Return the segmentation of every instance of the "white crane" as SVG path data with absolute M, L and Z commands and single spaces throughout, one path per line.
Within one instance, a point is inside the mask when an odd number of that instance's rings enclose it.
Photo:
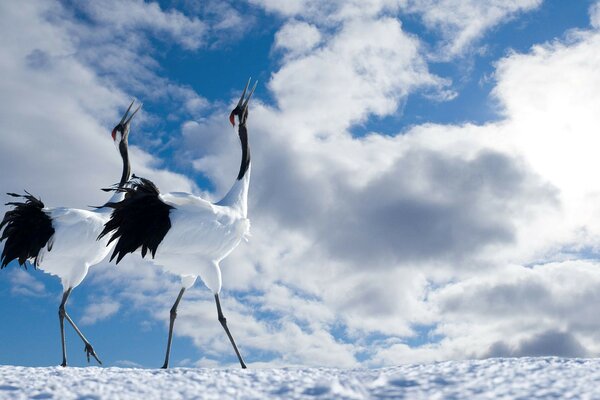
M 80 284 L 87 274 L 90 267 L 101 262 L 110 252 L 111 248 L 107 247 L 108 240 L 97 241 L 97 237 L 110 217 L 111 208 L 107 206 L 122 199 L 122 193 L 115 193 L 106 205 L 94 210 L 85 210 L 61 207 L 55 208 L 46 208 L 41 200 L 26 192 L 26 196 L 8 192 L 9 196 L 24 198 L 25 202 L 11 202 L 6 204 L 14 207 L 7 211 L 0 225 L 0 231 L 4 227 L 0 241 L 6 241 L 0 260 L 2 269 L 14 260 L 26 268 L 26 261 L 30 261 L 34 267 L 61 278 L 63 294 L 59 309 L 59 317 L 63 359 L 61 364 L 64 368 L 67 364 L 65 343 L 64 318 L 68 321 L 85 344 L 85 350 L 88 362 L 91 355 L 98 363 L 102 364 L 90 343 L 76 325 L 67 312 L 66 303 L 73 289 Z M 112 131 L 112 137 L 123 160 L 123 169 L 119 188 L 128 182 L 130 175 L 130 167 L 128 155 L 128 138 L 131 120 L 141 106 L 128 116 L 134 101 L 132 102 L 119 123 Z
M 170 323 L 167 347 L 163 369 L 168 368 L 174 324 L 179 303 L 186 289 L 190 288 L 199 276 L 214 295 L 218 318 L 232 345 L 242 368 L 246 366 L 231 334 L 221 308 L 219 297 L 222 283 L 219 263 L 232 251 L 249 232 L 250 223 L 247 217 L 247 200 L 250 175 L 250 154 L 246 124 L 248 113 L 248 103 L 256 87 L 256 82 L 246 98 L 249 80 L 237 105 L 230 115 L 230 122 L 235 126 L 235 115 L 239 121 L 238 132 L 242 150 L 241 166 L 236 180 L 232 187 L 221 201 L 213 203 L 192 194 L 177 192 L 161 194 L 152 182 L 143 178 L 134 177 L 127 186 L 114 190 L 125 193 L 125 199 L 111 206 L 114 210 L 100 237 L 112 233 L 110 241 L 117 241 L 111 260 L 116 257 L 117 263 L 127 254 L 140 250 L 143 258 L 149 250 L 156 262 L 167 270 L 181 277 L 182 287 L 170 312 Z

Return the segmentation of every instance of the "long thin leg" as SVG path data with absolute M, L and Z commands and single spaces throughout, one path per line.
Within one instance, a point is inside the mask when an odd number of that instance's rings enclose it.
M 61 336 L 62 352 L 63 360 L 61 364 L 62 367 L 66 367 L 67 365 L 66 347 L 65 340 L 64 322 L 64 318 L 66 314 L 65 309 L 65 305 L 68 298 L 71 292 L 72 288 L 68 288 L 63 294 L 62 300 L 59 309 L 58 316 L 59 314 L 60 330 Z
M 61 329 L 61 335 L 63 350 L 63 361 L 62 366 L 66 366 L 66 352 L 65 347 L 64 324 L 64 319 L 66 318 L 78 335 L 81 338 L 85 345 L 84 350 L 86 353 L 88 364 L 90 360 L 90 356 L 93 356 L 99 364 L 103 364 L 102 363 L 97 356 L 91 344 L 85 337 L 76 325 L 68 314 L 66 310 L 66 303 L 69 296 L 71 294 L 72 288 L 69 288 L 63 295 L 63 299 L 59 308 L 59 317 Z
M 88 364 L 90 360 L 90 356 L 94 357 L 95 360 L 101 365 L 103 365 L 101 361 L 97 356 L 91 344 L 85 337 L 73 321 L 69 315 L 65 311 L 65 317 L 67 320 L 72 326 L 80 338 L 81 338 L 85 345 L 84 351 L 86 352 Z
M 227 321 L 222 312 L 222 311 L 218 294 L 215 294 L 215 298 L 217 309 L 218 315 L 218 319 L 225 331 L 232 345 L 237 356 L 241 366 L 243 369 L 247 368 L 245 364 L 233 338 L 227 326 Z
M 164 364 L 163 363 L 162 369 L 167 369 L 169 365 L 170 352 L 174 325 L 175 320 L 177 316 L 177 309 L 180 301 L 185 291 L 185 286 L 180 291 L 178 296 L 170 311 L 170 322 L 168 340 L 167 347 Z

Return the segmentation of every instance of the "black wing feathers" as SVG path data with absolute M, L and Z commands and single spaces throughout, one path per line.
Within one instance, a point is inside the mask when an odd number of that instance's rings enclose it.
M 43 211 L 44 205 L 42 201 L 36 198 L 26 191 L 26 195 L 21 195 L 13 193 L 7 193 L 9 196 L 26 199 L 24 202 L 10 202 L 5 204 L 14 207 L 5 213 L 4 217 L 0 225 L 0 232 L 4 228 L 0 241 L 5 241 L 4 248 L 0 258 L 0 269 L 6 267 L 11 261 L 16 259 L 21 266 L 27 267 L 25 263 L 27 259 L 34 258 L 34 269 L 38 264 L 38 256 L 40 251 L 49 241 L 55 231 L 50 217 L 47 213 Z
M 114 203 L 108 203 L 104 205 L 113 209 L 111 216 L 98 238 L 112 233 L 108 243 L 118 240 L 110 260 L 112 261 L 116 256 L 118 264 L 125 255 L 134 252 L 141 247 L 142 258 L 146 255 L 149 250 L 153 258 L 159 245 L 171 227 L 169 215 L 170 211 L 173 207 L 166 204 L 159 198 L 159 190 L 150 180 L 134 176 L 127 186 L 113 189 L 125 193 L 125 197 L 122 201 Z

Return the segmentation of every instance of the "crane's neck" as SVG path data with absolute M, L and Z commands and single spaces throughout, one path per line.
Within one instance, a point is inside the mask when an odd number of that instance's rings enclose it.
M 247 216 L 247 206 L 248 190 L 251 170 L 250 157 L 250 150 L 248 142 L 248 135 L 245 123 L 239 125 L 238 131 L 242 150 L 242 157 L 239 172 L 235 182 L 224 198 L 217 203 L 217 205 L 228 206 L 237 209 L 245 219 Z
M 129 179 L 131 174 L 131 170 L 130 165 L 128 153 L 128 143 L 126 138 L 119 145 L 119 151 L 121 155 L 123 163 L 122 175 L 119 184 L 119 188 L 123 187 Z
M 122 140 L 119 145 L 119 150 L 123 162 L 123 166 L 121 178 L 118 187 L 121 188 L 127 183 L 130 177 L 131 170 L 128 153 L 128 145 L 127 140 Z M 115 203 L 121 201 L 124 197 L 124 193 L 119 191 L 115 191 L 107 203 Z

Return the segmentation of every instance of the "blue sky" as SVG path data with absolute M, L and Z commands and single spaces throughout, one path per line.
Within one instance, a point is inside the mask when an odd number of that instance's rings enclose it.
M 223 307 L 239 346 L 250 365 L 376 366 L 450 359 L 532 354 L 540 349 L 547 355 L 599 356 L 600 327 L 594 317 L 600 279 L 597 244 L 600 236 L 598 185 L 595 180 L 599 94 L 600 5 L 593 1 L 406 0 L 341 2 L 251 0 L 247 2 L 175 1 L 152 2 L 107 0 L 83 5 L 74 1 L 0 5 L 0 146 L 1 192 L 28 189 L 50 206 L 86 207 L 106 200 L 101 189 L 120 177 L 120 161 L 108 135 L 132 97 L 145 104 L 132 126 L 130 141 L 134 173 L 154 180 L 163 191 L 189 191 L 218 201 L 232 183 L 239 164 L 239 145 L 226 117 L 249 76 L 260 81 L 250 110 L 249 127 L 253 158 L 250 206 L 252 237 L 223 262 Z M 138 258 L 131 257 L 117 267 L 104 263 L 95 267 L 70 298 L 69 310 L 107 366 L 160 367 L 166 342 L 168 311 L 178 292 L 177 278 Z M 40 271 L 10 265 L 0 272 L 0 364 L 53 365 L 61 362 L 57 310 L 62 290 L 59 280 Z M 181 303 L 172 353 L 173 366 L 230 366 L 237 362 L 218 323 L 210 293 L 199 281 Z M 69 364 L 87 365 L 80 340 L 67 328 Z

